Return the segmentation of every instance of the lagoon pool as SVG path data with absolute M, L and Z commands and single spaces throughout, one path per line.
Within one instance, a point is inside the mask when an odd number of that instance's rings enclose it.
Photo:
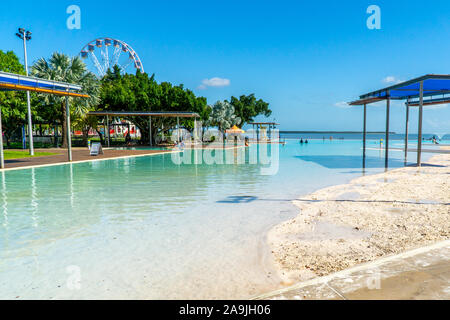
M 207 164 L 203 159 L 218 158 L 222 155 L 209 150 L 184 150 L 183 159 L 191 159 L 191 163 L 181 163 L 175 154 L 167 154 L 0 172 L 0 299 L 7 299 L 206 299 L 246 298 L 279 287 L 278 280 L 273 277 L 270 254 L 265 242 L 265 235 L 273 225 L 299 214 L 291 201 L 299 196 L 329 185 L 344 183 L 355 177 L 384 171 L 384 156 L 376 141 L 368 141 L 366 169 L 362 170 L 362 141 L 330 141 L 312 140 L 308 145 L 300 145 L 297 140 L 288 140 L 285 146 L 272 145 L 267 151 L 264 146 L 252 145 L 250 149 L 226 150 L 225 158 L 231 161 L 227 164 Z M 403 152 L 391 151 L 390 168 L 404 166 Z M 415 154 L 411 152 L 409 160 L 415 161 Z M 260 159 L 271 160 L 269 164 Z

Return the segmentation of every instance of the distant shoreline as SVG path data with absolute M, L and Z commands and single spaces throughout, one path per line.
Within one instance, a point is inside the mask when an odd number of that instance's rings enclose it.
M 322 134 L 326 133 L 339 134 L 363 134 L 363 132 L 359 131 L 279 131 L 279 133 L 303 133 L 301 134 L 310 133 L 318 133 Z M 385 132 L 381 131 L 373 131 L 369 132 L 365 132 L 368 134 L 385 134 Z M 391 132 L 388 134 L 398 134 L 395 132 Z

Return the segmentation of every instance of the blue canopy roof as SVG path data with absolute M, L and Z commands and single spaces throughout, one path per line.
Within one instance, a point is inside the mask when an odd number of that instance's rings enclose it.
M 450 94 L 450 75 L 439 75 L 429 74 L 424 76 L 407 81 L 385 88 L 362 95 L 361 95 L 359 100 L 351 102 L 350 105 L 358 105 L 367 104 L 386 99 L 388 97 L 391 99 L 399 100 L 415 98 L 419 97 L 420 93 L 420 83 L 423 82 L 423 93 L 424 97 L 429 97 L 433 98 L 433 96 L 443 98 L 448 94 Z
M 83 88 L 79 85 L 62 82 L 21 75 L 4 72 L 0 72 L 0 90 L 10 90 L 31 89 L 34 91 L 38 91 L 51 90 L 55 92 L 75 92 L 79 91 Z

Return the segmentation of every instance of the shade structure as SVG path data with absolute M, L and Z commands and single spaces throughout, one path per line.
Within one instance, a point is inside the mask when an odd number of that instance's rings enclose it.
M 392 100 L 402 100 L 419 98 L 420 94 L 420 84 L 423 83 L 423 98 L 440 96 L 442 98 L 450 94 L 450 75 L 427 74 L 423 76 L 406 81 L 381 89 L 364 94 L 360 96 L 359 100 L 353 101 L 348 104 L 353 105 L 361 105 L 374 103 L 388 98 Z M 423 103 L 427 103 L 425 99 Z
M 167 117 L 190 118 L 200 118 L 199 114 L 192 112 L 176 112 L 164 111 L 158 112 L 136 111 L 108 111 L 93 111 L 88 113 L 88 115 L 95 116 L 111 116 L 115 117 L 128 116 L 140 116 L 161 117 Z
M 367 105 L 384 100 L 386 101 L 386 124 L 385 147 L 385 158 L 386 168 L 388 165 L 389 137 L 390 111 L 390 100 L 406 100 L 405 149 L 405 163 L 407 158 L 408 148 L 408 136 L 409 114 L 409 108 L 416 106 L 419 108 L 417 151 L 417 165 L 421 166 L 422 139 L 423 107 L 428 105 L 441 104 L 450 102 L 450 75 L 436 74 L 428 74 L 423 76 L 399 83 L 392 86 L 367 93 L 360 96 L 358 100 L 349 102 L 349 105 L 354 105 L 364 106 L 363 156 L 363 165 L 364 167 L 366 140 L 366 129 Z
M 249 123 L 249 125 L 265 125 L 278 126 L 281 124 L 274 122 L 251 122 L 253 123 Z
M 229 134 L 241 134 L 245 133 L 245 131 L 239 128 L 235 125 L 230 129 L 226 130 L 226 133 Z
M 88 98 L 89 96 L 85 94 L 78 92 L 82 90 L 82 87 L 78 85 L 33 77 L 15 74 L 3 72 L 0 71 L 0 90 L 9 91 L 31 91 L 35 92 L 53 94 L 57 95 L 66 96 Z
M 150 146 L 152 146 L 152 140 L 153 142 L 151 126 L 152 128 L 152 117 L 171 117 L 177 119 L 177 139 L 179 142 L 181 134 L 180 131 L 179 118 L 194 118 L 194 128 L 198 127 L 196 121 L 200 117 L 198 113 L 192 112 L 182 112 L 160 111 L 155 112 L 149 111 L 109 111 L 106 110 L 102 111 L 97 111 L 89 112 L 88 115 L 95 116 L 105 116 L 109 127 L 109 116 L 116 117 L 121 117 L 140 116 L 149 117 L 149 135 Z M 111 140 L 108 133 L 107 138 L 108 147 Z
M 34 92 L 65 96 L 66 120 L 68 129 L 70 126 L 70 122 L 69 97 L 85 98 L 89 98 L 89 95 L 81 93 L 82 88 L 80 85 L 50 80 L 16 74 L 4 72 L 0 71 L 0 91 L 32 91 Z M 4 169 L 4 160 L 1 119 L 1 107 L 0 109 L 0 168 Z M 69 162 L 72 161 L 71 136 L 71 129 L 67 130 L 68 150 L 68 158 Z M 31 115 L 29 119 L 30 127 L 30 144 L 32 145 Z

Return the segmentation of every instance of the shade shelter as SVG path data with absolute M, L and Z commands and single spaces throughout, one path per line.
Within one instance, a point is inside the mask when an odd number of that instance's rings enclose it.
M 245 133 L 245 131 L 239 128 L 235 125 L 233 127 L 227 130 L 226 131 L 227 134 L 241 134 Z
M 79 92 L 83 89 L 79 85 L 56 81 L 21 75 L 4 72 L 0 72 L 0 90 L 7 91 L 30 91 L 57 95 L 66 97 L 67 130 L 68 146 L 68 160 L 72 161 L 71 137 L 70 126 L 70 114 L 68 98 L 70 97 L 87 98 L 90 96 Z M 0 167 L 4 169 L 3 137 L 1 122 L 1 108 L 0 110 Z M 33 135 L 32 130 L 30 130 L 30 135 Z
M 260 137 L 260 132 L 262 128 L 264 128 L 268 127 L 269 131 L 269 137 L 271 140 L 272 136 L 272 130 L 279 126 L 280 124 L 273 122 L 254 122 L 252 123 L 248 123 L 253 126 L 252 127 L 254 132 L 256 126 L 256 139 L 259 143 Z
M 238 137 L 240 138 L 242 134 L 243 134 L 246 132 L 235 125 L 231 128 L 226 130 L 225 132 L 227 135 L 227 139 L 231 138 L 232 136 L 235 143 L 238 141 Z
M 364 106 L 363 135 L 363 156 L 365 159 L 366 143 L 366 133 L 367 105 L 377 102 L 386 101 L 386 122 L 385 145 L 385 165 L 388 166 L 389 138 L 389 132 L 390 100 L 404 100 L 406 108 L 405 143 L 405 158 L 406 160 L 408 149 L 409 107 L 419 107 L 418 133 L 417 166 L 421 166 L 422 138 L 423 107 L 428 105 L 439 104 L 444 104 L 450 102 L 450 75 L 445 75 L 429 74 L 408 81 L 402 82 L 392 86 L 361 95 L 359 99 L 348 103 L 353 106 L 355 105 Z
M 105 130 L 108 132 L 107 136 L 107 140 L 108 146 L 110 145 L 109 128 L 109 117 L 143 116 L 149 117 L 149 133 L 150 145 L 152 145 L 152 132 L 151 128 L 152 124 L 152 117 L 177 117 L 177 136 L 179 141 L 180 139 L 179 122 L 179 118 L 194 118 L 194 132 L 196 132 L 197 124 L 196 120 L 200 117 L 198 113 L 192 112 L 158 112 L 136 111 L 94 111 L 88 113 L 88 115 L 97 116 L 105 116 L 108 130 Z

